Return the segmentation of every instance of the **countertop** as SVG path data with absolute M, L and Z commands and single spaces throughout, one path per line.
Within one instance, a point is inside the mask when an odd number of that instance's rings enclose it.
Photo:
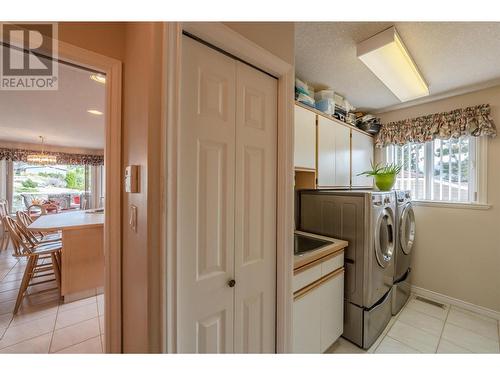
M 295 233 L 303 235 L 310 237 L 330 241 L 334 243 L 319 248 L 319 249 L 308 252 L 301 255 L 294 255 L 294 269 L 295 270 L 305 265 L 334 253 L 343 251 L 344 248 L 348 246 L 348 242 L 344 240 L 341 240 L 333 238 L 296 230 Z
M 51 231 L 69 229 L 78 229 L 96 227 L 102 227 L 104 224 L 104 213 L 93 213 L 91 209 L 86 211 L 78 211 L 54 214 L 49 214 L 41 216 L 28 226 L 28 229 L 35 231 Z

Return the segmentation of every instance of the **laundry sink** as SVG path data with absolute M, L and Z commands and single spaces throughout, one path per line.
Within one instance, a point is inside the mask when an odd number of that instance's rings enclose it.
M 319 239 L 296 233 L 295 232 L 294 239 L 294 255 L 301 255 L 310 251 L 316 250 L 327 245 L 333 244 L 333 242 L 325 240 Z

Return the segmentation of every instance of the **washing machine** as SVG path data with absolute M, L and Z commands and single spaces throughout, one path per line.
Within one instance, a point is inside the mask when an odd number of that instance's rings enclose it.
M 345 277 L 344 282 L 344 318 L 343 337 L 363 348 L 369 348 L 382 332 L 391 318 L 392 289 L 394 277 L 394 254 L 396 243 L 396 205 L 394 192 L 363 191 L 355 190 L 303 190 L 299 193 L 298 202 L 299 216 L 297 226 L 300 230 L 349 241 L 344 256 Z
M 396 236 L 397 236 L 394 260 L 394 282 L 392 296 L 392 314 L 395 315 L 400 311 L 410 297 L 411 289 L 411 262 L 412 250 L 415 239 L 415 218 L 411 200 L 411 191 L 398 190 L 395 192 L 396 198 L 396 223 L 397 229 Z

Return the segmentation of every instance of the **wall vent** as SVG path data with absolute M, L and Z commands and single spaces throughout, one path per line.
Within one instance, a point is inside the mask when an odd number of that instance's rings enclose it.
M 435 301 L 430 300 L 426 298 L 420 296 L 416 296 L 415 299 L 428 304 L 438 307 L 442 309 L 446 309 L 446 305 L 443 304 Z

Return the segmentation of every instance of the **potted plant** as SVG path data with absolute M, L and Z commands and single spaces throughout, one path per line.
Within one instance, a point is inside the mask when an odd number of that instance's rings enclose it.
M 397 175 L 401 172 L 402 166 L 395 163 L 385 164 L 380 163 L 374 164 L 372 160 L 371 164 L 372 170 L 361 172 L 358 176 L 360 175 L 373 176 L 375 180 L 375 183 L 378 189 L 382 191 L 390 191 L 394 185 L 396 180 Z

